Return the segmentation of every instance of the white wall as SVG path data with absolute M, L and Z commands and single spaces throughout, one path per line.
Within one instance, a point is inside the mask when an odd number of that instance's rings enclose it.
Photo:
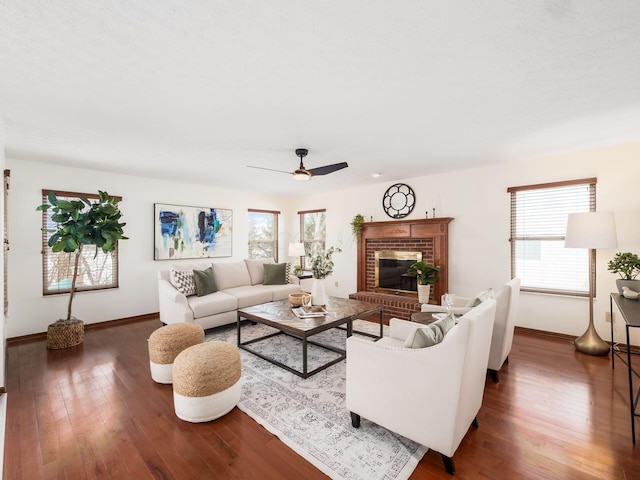
M 0 388 L 6 387 L 5 382 L 5 360 L 6 338 L 6 327 L 5 329 L 6 319 L 4 313 L 4 273 L 5 269 L 3 252 L 0 252 L 0 304 L 3 312 L 0 316 Z M 4 171 L 6 164 L 4 150 L 4 120 L 0 111 L 0 171 Z M 4 195 L 0 189 L 0 227 L 4 226 Z M 4 238 L 0 238 L 0 243 L 4 250 Z
M 49 324 L 66 315 L 68 295 L 42 296 L 41 244 L 41 213 L 34 210 L 41 202 L 42 188 L 90 193 L 105 189 L 109 194 L 122 196 L 121 208 L 127 240 L 120 242 L 119 254 L 120 288 L 111 290 L 78 293 L 74 300 L 73 315 L 89 324 L 150 313 L 158 311 L 156 272 L 169 267 L 174 261 L 153 261 L 154 203 L 231 208 L 233 212 L 233 258 L 220 258 L 213 261 L 240 260 L 247 257 L 247 208 L 278 210 L 282 201 L 272 197 L 227 189 L 214 185 L 209 186 L 186 184 L 63 167 L 7 158 L 7 163 L 11 171 L 11 196 L 9 204 L 9 226 L 11 230 L 11 242 L 9 278 L 10 317 L 5 330 L 9 338 L 33 333 L 44 332 Z M 280 228 L 281 252 L 286 252 L 285 246 L 291 235 L 285 228 Z M 283 216 L 291 216 L 291 212 L 283 212 Z
M 550 157 L 404 180 L 416 193 L 416 208 L 408 218 L 424 218 L 426 209 L 432 218 L 432 208 L 436 207 L 436 217 L 454 217 L 450 225 L 450 291 L 464 295 L 472 295 L 490 286 L 497 287 L 510 278 L 510 259 L 509 228 L 510 202 L 507 187 L 593 177 L 597 177 L 597 210 L 615 212 L 618 238 L 618 249 L 597 251 L 597 277 L 594 319 L 597 329 L 603 338 L 610 339 L 610 325 L 603 320 L 609 308 L 609 292 L 616 291 L 615 276 L 607 271 L 607 263 L 616 251 L 631 251 L 640 254 L 640 190 L 637 185 L 640 174 L 640 142 Z M 359 212 L 368 220 L 381 221 L 389 220 L 382 208 L 382 195 L 393 182 L 385 182 L 377 185 L 305 198 L 298 207 L 304 209 L 326 207 L 328 244 L 343 243 L 344 252 L 336 256 L 335 274 L 327 281 L 328 294 L 345 296 L 356 290 L 356 243 L 351 239 L 350 220 Z M 518 326 L 578 336 L 585 331 L 588 320 L 588 299 L 522 293 Z M 624 341 L 624 328 L 620 319 L 614 324 L 616 341 Z M 633 332 L 632 343 L 640 346 L 640 332 Z M 339 287 L 333 284 L 339 278 Z
M 11 314 L 7 328 L 7 337 L 45 331 L 48 324 L 64 314 L 67 296 L 41 297 L 40 217 L 35 208 L 40 202 L 41 188 L 90 192 L 102 189 L 125 198 L 121 205 L 130 239 L 120 244 L 120 289 L 113 291 L 80 293 L 74 302 L 74 315 L 90 323 L 148 313 L 157 311 L 156 271 L 167 266 L 167 262 L 153 262 L 153 202 L 231 208 L 234 212 L 234 237 L 233 260 L 246 257 L 247 207 L 282 210 L 280 229 L 281 261 L 286 261 L 286 244 L 298 238 L 298 210 L 327 208 L 327 245 L 342 244 L 343 252 L 335 256 L 336 268 L 327 282 L 328 294 L 344 296 L 356 291 L 356 243 L 352 239 L 350 221 L 357 212 L 374 221 L 392 220 L 384 214 L 381 204 L 383 193 L 393 182 L 382 182 L 375 185 L 297 199 L 276 198 L 220 188 L 144 179 L 85 170 L 56 167 L 6 158 L 8 166 L 13 171 L 9 217 L 12 239 L 9 271 Z M 604 339 L 609 338 L 609 324 L 604 323 L 604 313 L 609 307 L 608 293 L 615 290 L 615 276 L 607 271 L 606 264 L 616 251 L 640 252 L 640 191 L 637 186 L 640 170 L 640 142 L 438 175 L 404 179 L 416 191 L 417 207 L 408 218 L 423 218 L 428 208 L 430 218 L 434 206 L 438 217 L 454 217 L 450 227 L 450 291 L 468 296 L 490 286 L 497 287 L 510 278 L 509 218 L 510 208 L 507 187 L 591 177 L 598 177 L 597 194 L 598 209 L 615 211 L 617 225 L 618 249 L 597 251 L 596 327 Z M 518 326 L 574 335 L 584 333 L 588 318 L 588 299 L 522 293 Z M 619 320 L 615 325 L 617 341 L 623 341 L 624 328 Z M 640 332 L 634 332 L 633 343 L 640 344 Z

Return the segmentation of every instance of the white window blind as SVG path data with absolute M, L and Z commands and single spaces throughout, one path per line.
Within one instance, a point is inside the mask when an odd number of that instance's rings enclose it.
M 569 213 L 595 211 L 596 189 L 596 178 L 591 178 L 564 182 L 508 188 L 511 195 L 511 259 L 512 277 L 521 278 L 521 290 L 534 292 L 584 296 L 589 295 L 589 260 L 588 249 L 564 248 L 567 219 Z
M 78 263 L 78 274 L 76 284 L 76 291 L 81 291 L 118 288 L 118 245 L 113 252 L 106 253 L 94 245 L 88 245 L 83 247 L 81 256 Z M 70 291 L 73 274 L 73 269 L 75 253 L 55 252 L 48 245 L 48 241 L 53 233 L 43 230 L 42 234 L 43 284 L 43 295 L 66 293 Z M 87 194 L 83 193 L 54 191 L 59 200 L 76 200 L 81 196 L 94 200 L 100 198 L 95 194 Z M 42 211 L 42 229 L 53 229 L 56 224 L 50 219 L 53 213 L 51 209 Z M 42 204 L 47 203 L 50 190 L 42 190 Z
M 270 211 L 264 210 L 248 209 L 248 223 L 249 227 L 248 238 L 248 258 L 252 259 L 267 258 L 273 258 L 277 263 L 278 259 L 278 219 L 279 211 Z
M 310 268 L 311 262 L 311 255 L 316 249 L 321 250 L 325 250 L 326 228 L 326 210 L 323 209 L 308 211 L 299 211 L 300 221 L 300 238 L 302 243 L 304 243 L 306 255 L 303 259 L 302 264 L 303 269 Z

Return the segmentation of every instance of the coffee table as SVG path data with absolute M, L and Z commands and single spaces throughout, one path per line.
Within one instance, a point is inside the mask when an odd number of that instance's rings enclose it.
M 327 330 L 341 326 L 346 326 L 347 336 L 352 336 L 352 324 L 355 319 L 379 313 L 382 322 L 382 307 L 374 304 L 351 299 L 346 299 L 335 297 L 328 297 L 325 307 L 328 315 L 306 318 L 299 318 L 293 313 L 291 304 L 286 300 L 282 300 L 239 309 L 237 313 L 237 341 L 238 347 L 303 378 L 307 378 L 346 358 L 346 350 L 311 340 L 310 337 Z M 253 343 L 282 334 L 298 339 L 302 341 L 302 371 L 297 370 L 250 347 Z M 309 372 L 307 363 L 307 350 L 308 344 L 316 346 L 338 353 L 337 357 Z M 275 328 L 277 332 L 257 338 L 245 341 L 241 341 L 242 323 L 243 318 Z

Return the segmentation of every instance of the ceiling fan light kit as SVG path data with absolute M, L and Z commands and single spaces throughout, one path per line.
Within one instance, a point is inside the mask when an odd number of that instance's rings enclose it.
M 279 172 L 282 173 L 287 173 L 293 175 L 294 180 L 301 181 L 308 181 L 314 176 L 326 175 L 348 167 L 348 163 L 344 162 L 324 166 L 311 169 L 305 169 L 303 162 L 303 158 L 307 156 L 309 149 L 299 148 L 295 150 L 296 157 L 297 155 L 300 159 L 300 163 L 299 168 L 290 173 L 285 171 L 272 169 L 263 167 L 252 166 L 248 166 L 249 168 L 253 168 Z

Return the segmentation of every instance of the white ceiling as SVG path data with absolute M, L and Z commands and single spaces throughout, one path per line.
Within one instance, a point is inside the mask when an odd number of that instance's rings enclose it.
M 4 116 L 7 156 L 89 168 L 291 195 L 383 182 L 597 146 L 640 140 L 640 2 L 636 0 L 402 0 L 266 0 L 109 0 L 0 0 L 0 113 Z M 250 169 L 247 164 L 292 172 L 297 166 L 296 147 L 309 147 L 306 168 L 347 161 L 350 168 L 303 183 L 281 173 Z

